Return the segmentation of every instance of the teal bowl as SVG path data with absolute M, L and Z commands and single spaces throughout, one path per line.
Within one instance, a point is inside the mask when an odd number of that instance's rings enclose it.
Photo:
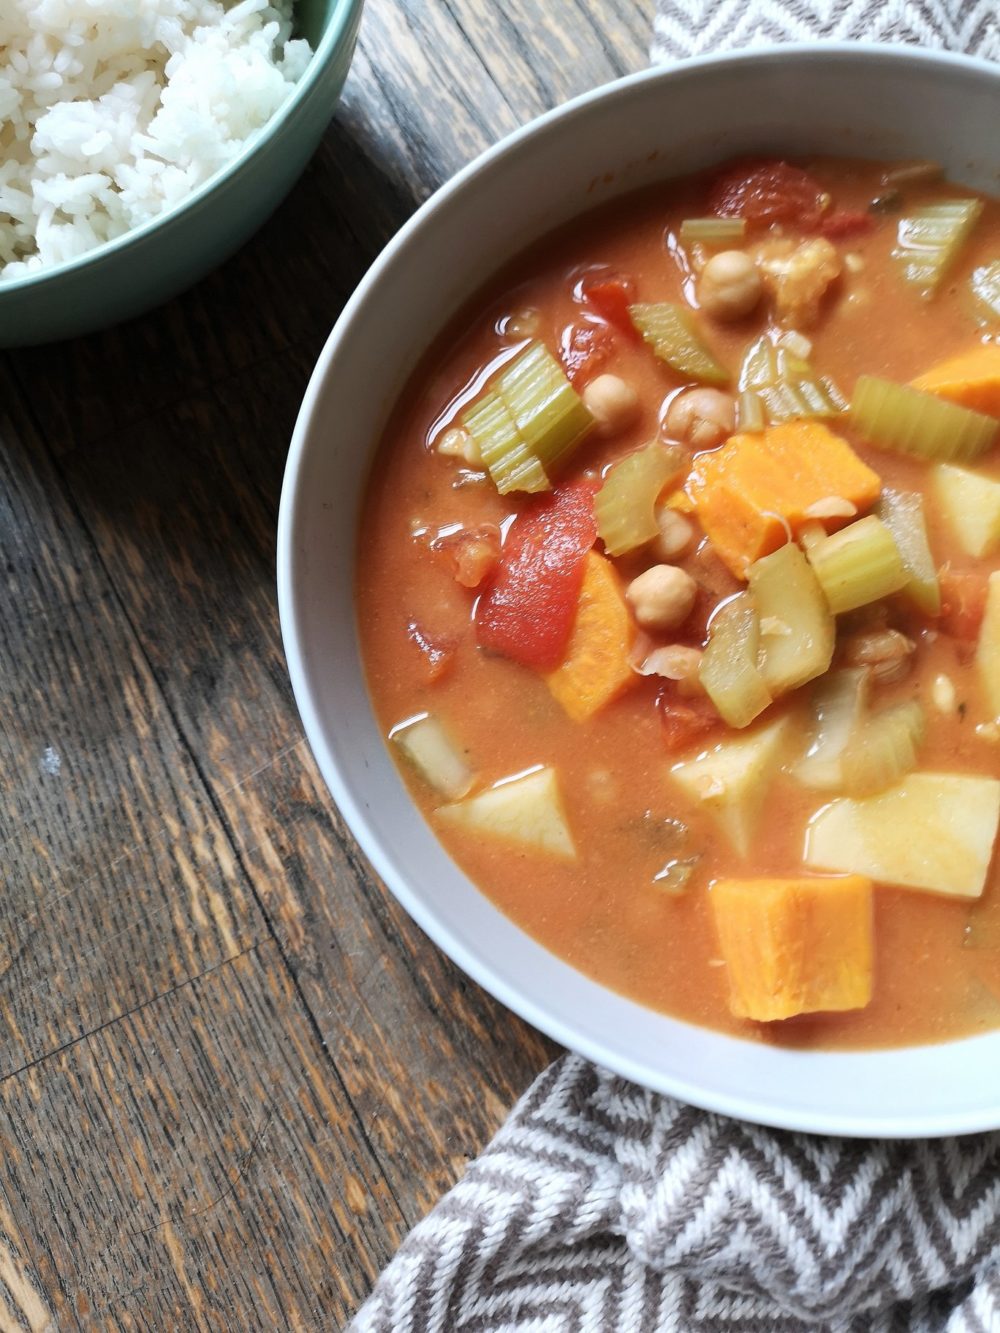
M 0 283 L 0 347 L 28 346 L 80 335 L 141 314 L 194 283 L 239 248 L 281 202 L 307 164 L 331 118 L 353 55 L 364 0 L 295 0 L 296 35 L 308 38 L 315 53 L 297 87 L 270 121 L 231 162 L 175 208 L 80 257 L 49 269 Z

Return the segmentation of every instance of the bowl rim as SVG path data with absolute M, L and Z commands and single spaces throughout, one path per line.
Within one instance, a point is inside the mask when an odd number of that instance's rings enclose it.
M 251 156 L 268 142 L 297 111 L 310 94 L 352 30 L 366 0 L 334 0 L 335 8 L 301 78 L 294 86 L 276 112 L 247 140 L 234 158 L 222 166 L 192 192 L 167 210 L 79 255 L 55 265 L 0 281 L 0 302 L 7 292 L 23 292 L 28 289 L 100 264 L 123 251 L 142 244 L 155 231 L 175 224 L 202 207 L 210 194 L 225 190 L 242 171 Z
M 488 960 L 472 951 L 435 909 L 413 892 L 352 792 L 347 776 L 351 766 L 326 739 L 324 723 L 310 687 L 295 575 L 300 558 L 295 547 L 296 513 L 308 500 L 301 487 L 303 464 L 312 442 L 312 423 L 330 368 L 370 293 L 412 237 L 442 205 L 524 142 L 546 132 L 554 124 L 572 120 L 596 102 L 628 94 L 635 85 L 667 79 L 677 72 L 703 68 L 717 71 L 751 62 L 845 60 L 962 69 L 1000 81 L 1000 66 L 982 58 L 902 44 L 827 41 L 790 43 L 689 58 L 666 66 L 654 66 L 606 83 L 538 116 L 483 151 L 437 189 L 388 242 L 359 282 L 329 334 L 306 387 L 290 443 L 280 499 L 276 555 L 278 603 L 283 644 L 294 695 L 308 742 L 332 798 L 371 865 L 409 916 L 464 973 L 518 1016 L 562 1046 L 635 1083 L 712 1112 L 781 1129 L 838 1136 L 904 1139 L 968 1134 L 1000 1129 L 1000 1105 L 938 1112 L 903 1121 L 898 1115 L 861 1110 L 853 1113 L 781 1105 L 758 1095 L 725 1093 L 680 1076 L 653 1070 L 588 1035 L 584 1024 L 557 1017 L 538 999 L 526 996 L 493 969 Z M 913 1047 L 842 1051 L 793 1051 L 797 1055 L 830 1058 L 891 1056 L 897 1050 L 931 1050 L 939 1043 Z M 944 1047 L 991 1041 L 999 1032 L 939 1044 Z M 665 1013 L 668 1020 L 698 1031 L 697 1026 Z

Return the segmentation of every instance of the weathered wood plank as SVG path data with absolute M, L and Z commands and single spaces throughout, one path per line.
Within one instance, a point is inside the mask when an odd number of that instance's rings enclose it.
M 4 724 L 0 731 L 0 836 L 4 857 L 4 892 L 0 897 L 0 1074 L 12 1071 L 132 1007 L 235 955 L 268 933 L 263 916 L 235 868 L 235 857 L 120 605 L 38 437 L 16 411 L 15 395 L 0 377 L 0 546 L 6 583 L 5 612 L 0 621 L 0 678 L 4 683 Z
M 125 1016 L 14 1077 L 0 1081 L 0 1122 L 4 1151 L 0 1223 L 8 1249 L 0 1241 L 0 1280 L 9 1271 L 5 1300 L 21 1317 L 8 1326 L 41 1330 L 49 1310 L 56 1329 L 261 1330 L 342 1325 L 401 1235 L 400 1213 L 383 1180 L 372 1168 L 368 1147 L 270 940 Z

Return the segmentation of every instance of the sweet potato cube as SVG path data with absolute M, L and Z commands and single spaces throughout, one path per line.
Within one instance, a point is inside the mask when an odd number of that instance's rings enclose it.
M 872 880 L 853 874 L 843 877 L 784 879 L 720 879 L 712 885 L 710 896 L 721 950 L 727 966 L 730 988 L 730 1008 L 735 1016 L 766 1022 L 818 1011 L 841 1011 L 864 1007 L 871 1000 L 873 960 Z
M 868 509 L 880 495 L 881 478 L 858 457 L 847 443 L 819 421 L 797 420 L 773 426 L 760 433 L 734 435 L 722 448 L 697 457 L 684 489 L 717 554 L 738 577 L 745 578 L 750 563 L 778 549 L 806 523 L 818 519 L 828 528 L 841 525 L 851 515 L 850 505 L 858 514 Z M 845 516 L 832 520 L 824 514 L 836 513 L 838 507 Z M 829 502 L 847 502 L 847 507 Z
M 549 689 L 571 719 L 583 722 L 640 679 L 628 664 L 635 630 L 619 579 L 610 562 L 592 550 L 587 556 L 576 618 L 563 663 L 546 677 Z
M 931 393 L 964 407 L 992 416 L 1000 416 L 1000 346 L 994 343 L 977 345 L 968 351 L 943 362 L 911 381 L 912 387 Z

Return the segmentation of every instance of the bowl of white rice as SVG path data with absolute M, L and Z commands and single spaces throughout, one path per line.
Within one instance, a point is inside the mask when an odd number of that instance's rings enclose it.
M 111 325 L 152 307 L 194 282 L 238 248 L 280 202 L 305 166 L 331 117 L 353 54 L 363 0 L 0 0 L 0 347 L 47 342 Z

